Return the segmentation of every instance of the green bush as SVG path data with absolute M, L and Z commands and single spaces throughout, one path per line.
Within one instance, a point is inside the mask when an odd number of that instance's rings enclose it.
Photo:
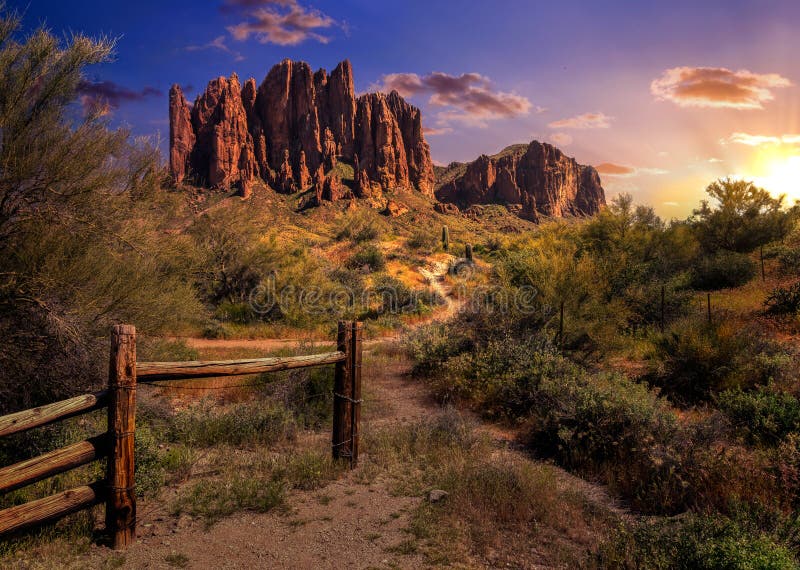
M 779 287 L 773 290 L 768 296 L 765 301 L 765 305 L 768 313 L 781 315 L 790 314 L 796 314 L 800 309 L 800 281 L 788 287 Z
M 781 247 L 777 255 L 779 272 L 783 275 L 796 275 L 800 274 L 800 248 Z
M 358 243 L 377 240 L 383 233 L 383 225 L 374 212 L 367 210 L 362 210 L 348 217 L 344 225 L 339 229 L 335 235 L 336 241 L 349 240 Z
M 793 360 L 780 346 L 766 338 L 763 333 L 750 327 L 746 328 L 726 321 L 710 325 L 685 318 L 664 335 L 656 339 L 652 359 L 655 368 L 646 376 L 648 381 L 659 388 L 673 401 L 680 404 L 692 404 L 708 400 L 714 394 L 728 389 L 747 388 L 783 379 L 789 372 Z
M 379 248 L 373 244 L 367 244 L 360 247 L 350 258 L 347 262 L 347 267 L 351 269 L 357 269 L 366 268 L 372 272 L 382 271 L 386 265 L 385 257 Z
M 775 537 L 725 517 L 688 515 L 655 522 L 644 521 L 620 530 L 612 540 L 601 548 L 599 563 L 602 568 L 617 569 L 636 568 L 640 570 L 752 570 L 759 569 L 782 570 L 794 570 L 800 567 L 797 560 L 788 547 Z
M 756 444 L 777 445 L 791 433 L 800 433 L 800 401 L 793 395 L 775 390 L 770 387 L 760 387 L 756 390 L 749 392 L 738 390 L 724 392 L 719 395 L 716 402 L 719 409 L 730 421 L 734 427 L 748 442 Z
M 408 247 L 412 249 L 430 253 L 437 246 L 438 242 L 437 236 L 434 234 L 417 228 L 412 234 L 406 242 Z
M 702 290 L 715 290 L 743 285 L 751 280 L 755 275 L 757 270 L 756 263 L 745 254 L 726 251 L 721 251 L 713 255 L 702 257 L 696 261 L 692 273 L 691 283 L 694 288 Z

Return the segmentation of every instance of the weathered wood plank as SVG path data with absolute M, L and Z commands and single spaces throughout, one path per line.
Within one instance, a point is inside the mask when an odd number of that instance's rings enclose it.
M 117 550 L 125 549 L 135 541 L 136 523 L 136 503 L 134 469 L 134 444 L 137 370 L 136 361 L 136 336 L 135 327 L 131 325 L 116 325 L 112 331 L 109 371 L 109 384 L 110 400 L 108 412 L 108 428 L 111 450 L 108 466 L 107 483 L 108 487 L 106 507 L 106 530 L 111 536 L 113 548 Z
M 106 390 L 92 394 L 82 395 L 50 404 L 10 414 L 0 417 L 0 437 L 28 430 L 52 423 L 56 421 L 98 409 L 108 405 L 108 394 Z
M 160 380 L 170 380 L 253 374 L 300 368 L 319 366 L 341 362 L 346 358 L 342 350 L 320 354 L 283 357 L 218 361 L 153 362 L 137 362 L 137 377 L 139 381 L 146 382 Z
M 363 336 L 364 328 L 362 322 L 352 322 L 352 342 L 353 346 L 351 358 L 352 362 L 351 378 L 352 386 L 352 424 L 351 467 L 355 468 L 358 462 L 360 434 L 360 430 L 362 393 L 362 358 Z
M 345 357 L 337 363 L 335 370 L 334 385 L 332 441 L 332 455 L 335 460 L 351 457 L 352 443 L 352 408 L 351 399 L 352 392 L 351 371 L 353 362 L 351 354 L 353 348 L 351 323 L 346 321 L 338 322 L 337 343 L 338 352 L 344 353 Z
M 102 501 L 104 491 L 102 482 L 98 482 L 91 485 L 75 488 L 47 497 L 0 511 L 0 535 L 15 532 L 31 526 L 37 525 L 54 520 L 96 504 Z
M 12 465 L 0 468 L 0 494 L 31 484 L 48 477 L 80 466 L 107 455 L 108 451 L 108 438 L 104 434 L 85 441 L 82 441 Z

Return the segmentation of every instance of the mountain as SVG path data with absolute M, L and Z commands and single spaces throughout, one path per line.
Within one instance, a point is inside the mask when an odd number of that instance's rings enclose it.
M 424 139 L 420 111 L 396 93 L 369 93 L 356 98 L 351 63 L 346 60 L 340 63 L 329 76 L 323 68 L 313 73 L 308 63 L 287 60 L 273 66 L 259 86 L 252 77 L 241 86 L 237 74 L 212 80 L 190 107 L 178 84 L 171 87 L 169 105 L 170 127 L 170 166 L 174 182 L 190 181 L 200 186 L 226 188 L 237 186 L 247 196 L 252 182 L 261 179 L 279 192 L 292 193 L 314 187 L 317 200 L 345 197 L 352 190 L 343 187 L 335 170 L 338 160 L 347 163 L 354 171 L 352 192 L 363 198 L 387 189 L 414 187 L 425 195 L 432 196 L 435 179 L 429 148 Z
M 566 216 L 587 216 L 595 214 L 605 203 L 605 195 L 598 172 L 592 167 L 581 165 L 550 144 L 533 141 L 529 144 L 519 144 L 510 146 L 494 156 L 483 155 L 469 163 L 454 163 L 443 169 L 437 168 L 438 180 L 435 196 L 437 200 L 464 208 L 479 204 L 504 204 L 523 218 L 537 222 L 541 216 L 561 217 Z

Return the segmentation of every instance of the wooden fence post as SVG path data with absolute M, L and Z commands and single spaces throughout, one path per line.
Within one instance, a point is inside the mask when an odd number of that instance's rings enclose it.
M 340 321 L 338 325 L 337 338 L 337 350 L 346 354 L 345 360 L 336 363 L 334 384 L 332 446 L 332 453 L 334 460 L 352 457 L 352 390 L 353 386 L 351 374 L 353 362 L 352 356 L 353 346 L 352 334 L 353 330 L 352 323 L 347 321 Z
M 114 550 L 123 550 L 135 541 L 136 511 L 136 502 L 134 472 L 134 442 L 135 420 L 136 364 L 135 327 L 131 325 L 115 325 L 112 332 L 109 372 L 109 392 L 108 425 L 110 450 L 107 473 L 106 529 L 110 536 Z
M 363 332 L 364 328 L 362 322 L 352 322 L 352 365 L 351 369 L 352 395 L 352 438 L 351 461 L 351 468 L 356 467 L 358 460 L 360 428 L 360 422 L 362 398 L 361 383 Z

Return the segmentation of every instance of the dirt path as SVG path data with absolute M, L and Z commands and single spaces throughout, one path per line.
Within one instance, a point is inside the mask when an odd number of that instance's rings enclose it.
M 288 501 L 289 509 L 285 512 L 273 511 L 265 514 L 243 513 L 226 518 L 209 528 L 202 522 L 186 515 L 176 518 L 170 515 L 164 505 L 168 503 L 170 493 L 159 502 L 144 502 L 140 507 L 138 542 L 125 553 L 123 568 L 172 568 L 181 562 L 187 568 L 292 568 L 324 569 L 345 568 L 416 568 L 425 566 L 420 556 L 392 553 L 392 548 L 409 538 L 404 529 L 409 525 L 409 515 L 422 499 L 392 495 L 389 482 L 380 476 L 365 483 L 361 467 L 317 491 L 291 493 Z M 420 384 L 407 379 L 408 363 L 401 357 L 373 357 L 373 350 L 366 350 L 364 361 L 365 395 L 372 403 L 364 409 L 365 429 L 375 429 L 388 425 L 416 421 L 435 413 L 437 408 Z M 328 440 L 328 433 L 304 435 L 298 444 L 311 444 L 313 440 Z M 368 464 L 369 459 L 366 453 L 362 464 Z
M 446 261 L 439 261 L 431 263 L 428 267 L 421 267 L 416 269 L 429 285 L 445 302 L 445 310 L 437 313 L 430 319 L 436 321 L 445 321 L 455 316 L 462 304 L 459 300 L 454 298 L 449 287 L 445 286 L 444 279 L 450 269 L 450 263 L 457 258 L 450 256 L 453 258 Z

